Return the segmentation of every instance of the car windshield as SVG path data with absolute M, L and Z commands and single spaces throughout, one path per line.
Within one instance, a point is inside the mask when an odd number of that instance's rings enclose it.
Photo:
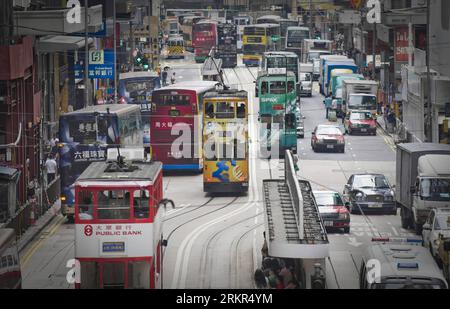
M 373 117 L 371 113 L 369 112 L 365 112 L 367 113 L 352 113 L 350 117 L 350 120 L 373 120 Z
M 317 134 L 320 135 L 342 135 L 342 133 L 339 128 L 333 127 L 321 127 L 317 129 Z
M 339 194 L 337 193 L 314 193 L 315 199 L 318 206 L 343 206 L 344 204 Z
M 438 230 L 450 230 L 450 215 L 439 215 L 436 217 L 435 224 L 435 229 Z
M 450 201 L 450 179 L 422 179 L 421 184 L 421 197 L 426 200 L 431 201 L 444 201 L 442 202 Z
M 356 188 L 369 188 L 382 189 L 386 189 L 390 188 L 389 184 L 385 176 L 379 175 L 358 175 L 360 176 L 355 176 L 355 178 L 353 186 Z
M 374 289 L 441 289 L 445 288 L 445 287 L 439 284 L 426 284 L 416 283 L 412 282 L 414 283 L 387 283 L 375 284 L 371 287 Z

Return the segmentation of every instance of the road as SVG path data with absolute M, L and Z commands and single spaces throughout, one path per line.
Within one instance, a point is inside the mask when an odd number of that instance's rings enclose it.
M 262 179 L 282 177 L 282 165 L 275 161 L 262 160 L 257 157 L 258 101 L 254 95 L 256 68 L 246 68 L 240 62 L 236 69 L 224 69 L 225 83 L 248 91 L 251 110 L 250 119 L 251 180 L 248 194 L 240 196 L 211 196 L 203 194 L 202 175 L 166 175 L 164 179 L 165 196 L 175 201 L 176 208 L 167 212 L 164 223 L 164 236 L 169 241 L 164 256 L 164 288 L 203 288 L 207 289 L 254 288 L 253 279 L 254 270 L 260 266 L 263 228 Z M 341 192 L 349 176 L 354 173 L 373 172 L 385 174 L 391 183 L 395 183 L 395 147 L 391 139 L 380 131 L 377 136 L 346 136 L 346 153 L 314 153 L 310 146 L 311 133 L 315 126 L 326 122 L 322 96 L 315 92 L 312 98 L 302 98 L 302 112 L 305 117 L 305 139 L 299 139 L 300 177 L 309 180 L 315 189 L 331 189 Z M 327 268 L 327 283 L 329 288 L 358 288 L 358 269 L 360 265 L 362 251 L 374 236 L 399 236 L 414 235 L 409 231 L 401 229 L 399 216 L 369 215 L 351 215 L 351 234 L 329 233 L 331 250 Z M 74 257 L 74 227 L 58 216 L 38 239 L 22 252 L 23 288 L 74 288 L 65 279 L 68 271 L 67 262 Z M 189 59 L 183 60 L 165 61 L 162 66 L 168 66 L 177 73 L 177 80 L 200 80 L 200 66 Z

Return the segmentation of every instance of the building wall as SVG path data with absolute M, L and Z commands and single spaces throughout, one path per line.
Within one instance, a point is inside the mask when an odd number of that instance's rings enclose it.
M 431 0 L 431 15 L 430 32 L 431 30 L 430 46 L 431 50 L 430 63 L 431 68 L 439 72 L 441 75 L 450 76 L 450 0 Z

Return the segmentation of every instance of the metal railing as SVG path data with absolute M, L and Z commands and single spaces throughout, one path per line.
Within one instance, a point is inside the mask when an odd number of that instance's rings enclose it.
M 290 150 L 286 150 L 285 155 L 285 177 L 287 186 L 288 186 L 294 208 L 295 215 L 298 227 L 299 234 L 300 240 L 304 239 L 304 218 L 303 199 L 300 187 L 297 179 L 296 172 L 293 159 L 292 154 Z
M 14 229 L 18 238 L 21 238 L 28 228 L 34 225 L 37 220 L 48 211 L 50 207 L 56 202 L 59 197 L 60 187 L 60 179 L 58 176 L 43 192 L 38 188 L 35 193 L 34 197 L 30 199 L 22 206 L 17 210 L 13 217 L 9 218 L 6 222 L 0 224 L 0 228 L 9 228 Z M 40 199 L 44 204 L 39 204 Z M 42 199 L 41 198 L 42 192 L 43 194 Z

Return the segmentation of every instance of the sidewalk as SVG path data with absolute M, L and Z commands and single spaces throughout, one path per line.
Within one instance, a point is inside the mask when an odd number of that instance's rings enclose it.
M 48 209 L 46 213 L 39 218 L 36 222 L 34 226 L 29 227 L 20 239 L 18 243 L 18 248 L 20 252 L 26 248 L 52 221 L 60 212 L 61 204 L 59 198 L 53 205 L 53 206 Z
M 395 137 L 393 133 L 389 133 L 389 132 L 386 128 L 386 124 L 383 115 L 377 117 L 377 123 L 379 127 L 383 130 L 385 134 L 393 138 Z

